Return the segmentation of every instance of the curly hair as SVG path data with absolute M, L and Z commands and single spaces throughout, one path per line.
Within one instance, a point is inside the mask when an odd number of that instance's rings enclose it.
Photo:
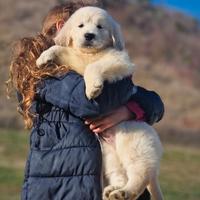
M 36 115 L 30 111 L 31 105 L 34 100 L 36 88 L 38 84 L 42 79 L 53 76 L 65 74 L 69 70 L 67 66 L 59 66 L 54 63 L 47 64 L 39 68 L 36 65 L 36 61 L 42 52 L 48 48 L 53 45 L 53 41 L 48 39 L 41 34 L 40 34 L 35 37 L 30 37 L 24 38 L 17 42 L 14 46 L 14 50 L 13 59 L 10 66 L 10 78 L 7 82 L 7 89 L 9 93 L 11 88 L 13 88 L 21 95 L 22 99 L 19 103 L 18 110 L 22 115 L 24 119 L 26 129 L 27 128 L 31 128 L 33 124 L 33 120 Z

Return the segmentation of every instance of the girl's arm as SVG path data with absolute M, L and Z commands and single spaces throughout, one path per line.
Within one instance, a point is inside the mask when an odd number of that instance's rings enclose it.
M 164 106 L 159 96 L 154 92 L 143 89 L 145 88 L 137 87 L 137 93 L 131 81 L 131 80 L 127 78 L 112 84 L 105 83 L 105 85 L 101 95 L 97 98 L 93 100 L 88 100 L 85 94 L 85 86 L 83 78 L 75 73 L 71 73 L 73 77 L 71 81 L 66 75 L 64 78 L 58 79 L 54 78 L 47 80 L 45 86 L 41 89 L 39 93 L 40 97 L 46 101 L 64 109 L 69 110 L 73 113 L 80 117 L 84 118 L 89 117 L 89 118 L 94 117 L 105 114 L 117 108 L 122 105 L 125 105 L 130 99 L 131 101 L 127 104 L 127 108 L 136 114 L 136 119 L 142 119 L 142 111 L 144 111 L 144 117 L 147 122 L 151 124 L 158 121 L 162 118 L 164 111 Z M 73 82 L 77 82 L 72 92 L 69 94 L 69 85 L 75 83 Z M 132 106 L 130 102 L 135 102 L 136 105 Z
M 137 87 L 137 91 L 135 94 L 135 88 L 129 80 L 128 78 L 118 82 L 114 84 L 109 84 L 105 85 L 105 88 L 100 96 L 94 100 L 89 101 L 92 105 L 92 107 L 96 104 L 99 109 L 99 113 L 95 116 L 103 115 L 117 108 L 122 105 L 126 104 L 126 106 L 133 114 L 127 113 L 125 107 L 117 111 L 122 112 L 122 116 L 117 119 L 115 117 L 116 122 L 121 122 L 118 120 L 127 120 L 132 117 L 132 119 L 141 120 L 145 121 L 151 125 L 156 122 L 160 121 L 164 114 L 164 105 L 161 99 L 158 94 L 153 91 L 149 91 L 141 87 Z M 80 101 L 81 98 L 76 98 L 79 97 L 84 96 L 84 82 L 82 82 L 75 91 L 75 96 L 74 100 L 72 94 L 72 108 L 74 107 L 76 110 L 76 106 L 80 104 L 85 105 L 89 105 L 88 103 L 88 99 L 83 98 L 83 102 L 86 99 L 85 104 Z M 83 110 L 78 109 L 79 115 L 85 118 L 84 113 L 81 113 Z
M 108 115 L 95 118 L 86 119 L 85 122 L 86 125 L 89 125 L 89 128 L 95 133 L 101 133 L 107 129 L 108 129 L 118 124 L 123 121 L 132 120 L 136 119 L 135 118 L 135 114 L 129 111 L 126 106 L 120 106 L 120 107 L 114 110 L 110 113 Z
M 130 120 L 145 121 L 151 124 L 152 124 L 159 121 L 163 117 L 164 111 L 164 105 L 161 99 L 157 94 L 153 92 L 153 93 L 147 90 L 143 90 L 142 92 L 145 92 L 147 97 L 149 97 L 146 99 L 151 99 L 153 95 L 155 100 L 151 101 L 152 100 L 148 101 L 150 103 L 148 104 L 144 107 L 148 109 L 144 110 L 143 110 L 140 105 L 140 104 L 132 100 L 130 101 L 125 105 L 121 106 L 105 116 L 96 118 L 88 119 L 84 122 L 89 125 L 90 129 L 94 132 L 96 133 L 100 133 L 113 126 L 123 121 Z M 153 107 L 157 109 L 155 111 L 154 109 L 152 113 L 150 108 L 149 110 L 149 106 L 151 108 Z M 141 92 L 140 88 L 137 92 Z

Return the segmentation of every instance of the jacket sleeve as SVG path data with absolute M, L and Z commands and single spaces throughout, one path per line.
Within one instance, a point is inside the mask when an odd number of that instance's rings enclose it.
M 124 104 L 134 95 L 135 91 L 134 86 L 130 78 L 126 78 L 118 82 L 113 83 L 109 83 L 105 82 L 104 84 L 104 88 L 101 93 L 96 99 L 88 100 L 85 94 L 85 84 L 83 79 L 81 76 L 74 81 L 74 85 L 72 92 L 69 88 L 69 84 L 73 84 L 73 83 L 69 83 L 69 79 L 65 78 L 61 79 L 52 79 L 46 80 L 44 86 L 39 89 L 37 93 L 42 100 L 46 102 L 50 103 L 61 108 L 74 115 L 81 118 L 92 117 L 96 117 L 100 115 L 103 115 L 120 106 Z
M 164 105 L 160 97 L 156 92 L 147 90 L 143 88 L 138 86 L 137 88 L 137 92 L 136 94 L 132 96 L 131 101 L 134 101 L 143 109 L 144 113 L 144 117 L 146 122 L 152 125 L 152 124 L 161 120 L 164 114 Z
M 134 96 L 135 92 L 134 86 L 129 78 L 127 78 L 120 81 L 113 83 L 107 83 L 107 81 L 104 85 L 104 88 L 102 92 L 96 99 L 88 100 L 86 96 L 85 95 L 85 85 L 84 81 L 80 81 L 79 83 L 74 90 L 71 96 L 70 103 L 70 109 L 71 113 L 73 113 L 77 116 L 82 117 L 80 118 L 95 117 L 101 115 L 103 115 L 124 104 L 133 96 Z

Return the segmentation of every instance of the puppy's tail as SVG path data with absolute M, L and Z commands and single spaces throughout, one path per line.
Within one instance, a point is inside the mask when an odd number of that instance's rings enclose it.
M 164 200 L 163 195 L 161 191 L 161 190 L 157 177 L 153 177 L 155 178 L 151 179 L 149 185 L 148 184 L 147 188 L 151 195 L 153 200 Z

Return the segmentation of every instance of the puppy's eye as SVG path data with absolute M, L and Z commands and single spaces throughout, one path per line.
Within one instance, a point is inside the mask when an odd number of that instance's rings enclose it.
M 84 24 L 81 24 L 77 27 L 81 28 L 84 27 Z
M 103 27 L 101 25 L 97 25 L 97 27 L 98 29 L 102 29 Z

